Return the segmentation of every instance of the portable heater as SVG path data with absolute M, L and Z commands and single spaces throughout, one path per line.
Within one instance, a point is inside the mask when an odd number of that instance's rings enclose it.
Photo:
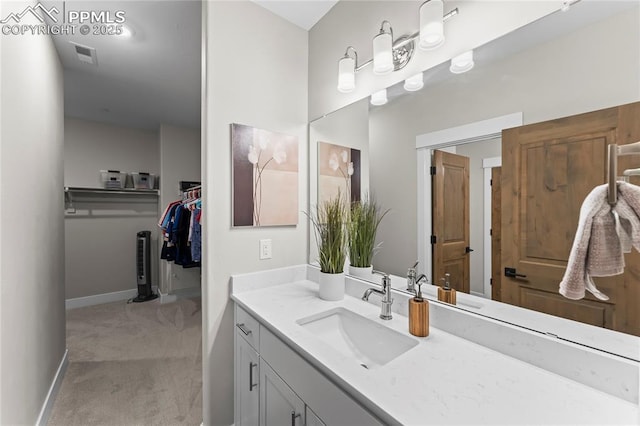
M 151 277 L 151 231 L 141 231 L 137 233 L 136 248 L 136 261 L 137 281 L 138 295 L 131 301 L 137 303 L 152 300 L 158 297 L 158 295 L 152 292 Z

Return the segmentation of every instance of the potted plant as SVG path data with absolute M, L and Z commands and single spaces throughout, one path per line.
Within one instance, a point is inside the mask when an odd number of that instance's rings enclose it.
M 346 206 L 340 194 L 336 198 L 328 200 L 315 207 L 315 214 L 308 215 L 313 226 L 317 243 L 320 268 L 319 295 L 321 299 L 333 301 L 340 300 L 344 297 L 344 267 L 346 256 L 346 234 L 345 223 L 347 212 Z
M 349 270 L 349 274 L 363 278 L 370 278 L 372 271 L 372 260 L 375 253 L 379 246 L 375 245 L 377 230 L 380 223 L 389 210 L 383 211 L 373 198 L 365 197 L 364 200 L 352 203 L 350 212 L 351 216 L 348 226 L 348 241 L 350 265 Z

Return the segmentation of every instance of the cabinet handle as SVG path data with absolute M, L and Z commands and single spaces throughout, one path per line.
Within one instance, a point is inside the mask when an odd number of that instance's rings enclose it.
M 295 411 L 292 411 L 291 414 L 291 426 L 295 426 L 296 422 L 296 419 L 301 417 L 301 415 L 299 412 L 297 415 Z
M 253 371 L 254 367 L 258 367 L 256 366 L 259 364 L 250 362 L 249 365 L 250 372 L 249 379 L 250 391 L 254 390 L 252 389 L 258 386 L 257 382 L 255 385 L 253 382 Z
M 246 335 L 248 335 L 252 333 L 253 332 L 249 329 L 247 329 L 244 323 L 240 323 L 236 326 Z

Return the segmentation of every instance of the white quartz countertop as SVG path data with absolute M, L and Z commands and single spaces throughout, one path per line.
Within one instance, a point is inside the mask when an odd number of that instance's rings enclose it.
M 396 313 L 390 322 L 379 319 L 380 308 L 348 295 L 340 302 L 328 302 L 318 298 L 318 285 L 308 279 L 232 294 L 232 298 L 290 346 L 384 421 L 410 425 L 449 424 L 638 424 L 638 406 L 600 391 L 432 327 L 427 338 L 412 337 L 408 332 L 408 319 Z M 339 307 L 344 307 L 378 323 L 404 333 L 420 342 L 416 346 L 385 365 L 370 369 L 363 368 L 355 358 L 350 358 L 319 339 L 304 327 L 297 324 L 296 320 Z

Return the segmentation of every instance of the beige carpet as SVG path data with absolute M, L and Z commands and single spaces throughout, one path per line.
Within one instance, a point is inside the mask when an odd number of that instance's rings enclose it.
M 186 299 L 162 306 L 158 300 L 138 304 L 118 302 L 67 311 L 67 345 L 69 352 L 69 364 L 49 421 L 49 425 L 199 425 L 202 421 L 202 375 L 201 308 L 200 299 Z

